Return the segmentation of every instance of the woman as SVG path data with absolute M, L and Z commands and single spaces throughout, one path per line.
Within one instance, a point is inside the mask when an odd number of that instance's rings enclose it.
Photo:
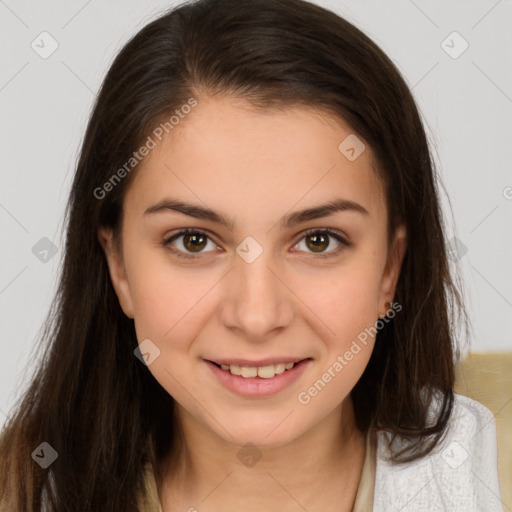
M 500 510 L 493 414 L 477 402 L 453 393 L 455 353 L 452 312 L 465 312 L 449 270 L 433 166 L 419 113 L 407 86 L 388 57 L 358 29 L 335 14 L 301 0 L 201 1 L 176 7 L 142 29 L 121 51 L 106 76 L 88 126 L 69 199 L 66 250 L 60 285 L 45 335 L 49 347 L 28 391 L 1 436 L 0 457 L 7 470 L 0 477 L 1 509 L 77 511 L 184 510 L 357 510 Z

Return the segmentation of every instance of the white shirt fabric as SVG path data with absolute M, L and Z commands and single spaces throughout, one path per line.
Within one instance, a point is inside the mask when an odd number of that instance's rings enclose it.
M 394 465 L 386 461 L 387 448 L 391 435 L 386 432 L 377 432 L 377 448 L 373 512 L 503 512 L 498 479 L 496 427 L 494 417 L 490 410 L 475 400 L 455 393 L 454 406 L 445 435 L 435 450 L 422 459 L 401 465 Z M 439 405 L 439 400 L 434 406 Z

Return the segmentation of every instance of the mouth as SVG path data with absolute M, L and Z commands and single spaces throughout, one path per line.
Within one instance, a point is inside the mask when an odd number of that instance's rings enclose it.
M 242 366 L 238 364 L 226 364 L 234 360 L 214 361 L 204 359 L 204 362 L 211 372 L 216 381 L 229 391 L 245 398 L 261 398 L 273 396 L 290 387 L 301 377 L 313 361 L 313 358 L 299 359 L 282 361 L 271 364 L 265 364 L 265 366 L 249 365 L 245 362 Z M 241 363 L 240 359 L 234 361 Z
M 278 359 L 254 362 L 239 359 L 235 360 L 227 360 L 217 361 L 205 360 L 225 372 L 235 376 L 246 378 L 254 378 L 258 377 L 262 379 L 269 379 L 289 371 L 302 362 L 312 360 L 312 358 L 284 358 Z

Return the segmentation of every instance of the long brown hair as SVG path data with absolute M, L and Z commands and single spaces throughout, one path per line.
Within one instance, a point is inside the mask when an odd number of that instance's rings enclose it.
M 143 465 L 168 460 L 179 448 L 179 433 L 173 412 L 174 400 L 134 355 L 137 343 L 133 321 L 123 314 L 111 283 L 104 253 L 97 237 L 99 226 L 110 226 L 118 236 L 123 200 L 137 166 L 105 194 L 97 192 L 131 157 L 157 126 L 190 98 L 226 93 L 249 100 L 256 108 L 267 109 L 301 105 L 314 106 L 344 119 L 375 153 L 378 172 L 385 186 L 389 215 L 389 241 L 399 223 L 407 225 L 408 244 L 394 298 L 404 309 L 378 332 L 376 345 L 366 370 L 352 391 L 358 426 L 364 432 L 373 427 L 413 442 L 392 453 L 395 463 L 414 460 L 426 455 L 443 435 L 453 404 L 455 312 L 467 322 L 463 302 L 447 260 L 447 244 L 440 207 L 437 177 L 418 110 L 406 83 L 391 60 L 361 31 L 334 13 L 301 0 L 201 0 L 175 7 L 139 31 L 118 54 L 101 87 L 84 138 L 66 211 L 66 242 L 58 289 L 40 338 L 40 356 L 36 371 L 5 425 L 0 442 L 0 500 L 11 511 L 136 511 L 136 495 L 142 491 Z M 45 470 L 30 455 L 44 441 L 58 453 L 58 458 Z M 427 414 L 435 393 L 440 396 L 440 406 L 433 420 Z

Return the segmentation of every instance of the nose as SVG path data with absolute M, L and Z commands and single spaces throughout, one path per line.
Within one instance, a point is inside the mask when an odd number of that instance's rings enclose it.
M 292 322 L 294 312 L 293 302 L 293 293 L 287 285 L 283 275 L 283 271 L 275 270 L 270 251 L 265 251 L 254 261 L 249 263 L 242 258 L 237 256 L 234 261 L 233 267 L 226 277 L 224 284 L 223 299 L 220 308 L 220 318 L 225 327 L 235 331 L 240 336 L 247 340 L 259 342 L 282 330 Z

